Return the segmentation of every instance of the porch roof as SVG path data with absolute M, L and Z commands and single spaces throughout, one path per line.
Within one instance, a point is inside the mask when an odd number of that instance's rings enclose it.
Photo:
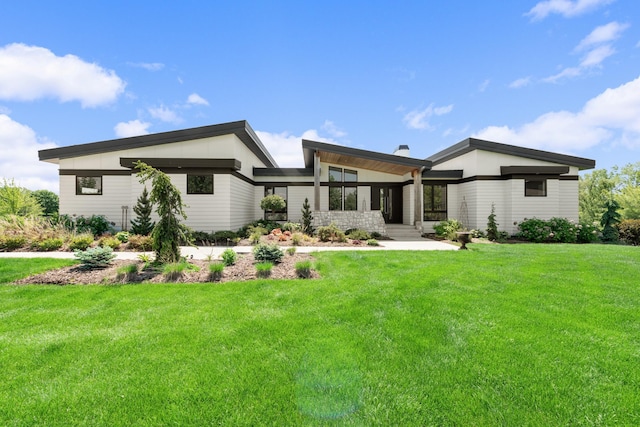
M 302 139 L 302 143 L 305 165 L 308 168 L 313 168 L 314 162 L 314 153 L 318 151 L 321 161 L 335 164 L 383 172 L 398 175 L 403 175 L 410 172 L 424 168 L 431 169 L 431 161 L 376 152 L 331 144 Z

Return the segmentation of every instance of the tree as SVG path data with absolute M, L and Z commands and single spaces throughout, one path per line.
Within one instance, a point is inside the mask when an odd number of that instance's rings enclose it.
M 606 242 L 614 242 L 618 241 L 619 233 L 616 226 L 620 221 L 621 215 L 617 211 L 620 207 L 616 200 L 609 200 L 605 205 L 606 210 L 602 217 L 600 222 L 603 228 L 602 235 L 602 240 Z
M 309 203 L 308 198 L 305 198 L 302 209 L 302 226 L 304 234 L 310 235 L 313 233 L 313 229 L 312 225 L 313 217 L 311 212 Z
M 498 237 L 498 224 L 496 221 L 495 209 L 495 205 L 496 204 L 492 203 L 491 212 L 488 218 L 487 228 L 486 230 L 487 234 L 487 238 L 491 241 L 496 241 Z
M 42 214 L 42 208 L 36 199 L 28 189 L 16 186 L 13 180 L 4 179 L 3 184 L 0 188 L 0 217 L 13 215 L 22 216 L 38 216 Z
M 278 195 L 273 194 L 264 197 L 260 202 L 260 206 L 266 213 L 266 219 L 271 220 L 277 220 L 278 216 L 277 213 L 281 213 L 286 207 L 286 201 L 282 197 Z
M 640 161 L 633 164 L 628 164 L 618 171 L 618 167 L 614 167 L 614 171 L 618 172 L 617 176 L 619 184 L 619 188 L 615 196 L 616 201 L 618 202 L 622 211 L 622 219 L 640 219 Z
M 32 194 L 37 201 L 41 207 L 44 215 L 47 216 L 51 216 L 57 214 L 59 210 L 59 196 L 53 192 L 48 190 L 37 190 L 32 192 Z
M 141 161 L 135 162 L 135 168 L 139 170 L 137 174 L 142 184 L 151 179 L 150 203 L 155 204 L 159 220 L 154 227 L 151 235 L 153 242 L 153 249 L 156 254 L 156 261 L 162 263 L 172 263 L 180 261 L 180 252 L 179 245 L 181 241 L 187 241 L 185 227 L 181 225 L 178 217 L 187 218 L 182 200 L 180 191 L 172 184 L 169 176 Z
M 131 220 L 131 233 L 142 235 L 147 235 L 151 233 L 155 225 L 155 224 L 151 219 L 151 215 L 153 206 L 149 199 L 149 194 L 147 188 L 145 186 L 133 209 L 134 213 L 138 216 L 135 219 Z
M 612 198 L 617 185 L 618 179 L 614 171 L 610 173 L 605 169 L 599 169 L 580 177 L 579 186 L 579 216 L 581 221 L 590 223 L 599 222 L 606 210 L 605 205 Z

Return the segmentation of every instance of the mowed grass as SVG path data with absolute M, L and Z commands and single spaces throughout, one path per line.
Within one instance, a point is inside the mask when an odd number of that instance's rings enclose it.
M 597 245 L 470 245 L 471 251 L 441 252 L 350 252 L 318 253 L 316 264 L 323 279 L 287 281 L 268 280 L 221 284 L 148 284 L 105 286 L 0 286 L 0 425 L 481 425 L 640 425 L 640 248 Z M 16 260 L 0 259 L 2 268 Z

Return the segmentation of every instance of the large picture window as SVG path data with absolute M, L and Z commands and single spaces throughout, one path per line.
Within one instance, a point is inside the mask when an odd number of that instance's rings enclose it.
M 102 176 L 76 176 L 76 195 L 102 195 Z
M 547 193 L 546 180 L 542 179 L 525 179 L 525 197 L 546 197 Z
M 343 185 L 343 183 L 357 183 L 357 171 L 333 167 L 329 167 L 329 180 L 330 184 L 329 189 L 329 210 L 357 210 L 357 185 Z
M 424 200 L 424 221 L 442 221 L 447 219 L 447 188 L 446 184 L 423 184 Z
M 187 175 L 187 194 L 214 194 L 213 175 Z
M 277 195 L 283 198 L 285 202 L 285 206 L 283 209 L 274 211 L 265 211 L 265 219 L 275 221 L 288 221 L 287 206 L 287 186 L 266 186 L 264 196 Z

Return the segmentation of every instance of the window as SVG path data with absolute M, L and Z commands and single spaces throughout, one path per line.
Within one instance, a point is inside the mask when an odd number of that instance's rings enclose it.
M 285 202 L 285 206 L 283 209 L 274 211 L 265 211 L 265 219 L 275 221 L 288 221 L 287 208 L 287 187 L 283 186 L 284 187 L 270 186 L 266 186 L 264 196 L 277 195 L 283 198 Z
M 546 197 L 547 193 L 546 188 L 546 180 L 534 179 L 525 179 L 525 197 Z
M 102 176 L 76 176 L 76 195 L 102 195 Z
M 424 221 L 442 221 L 447 219 L 447 188 L 446 184 L 423 184 L 424 204 Z
M 329 189 L 329 210 L 357 210 L 357 188 L 354 184 L 343 186 L 342 183 L 357 183 L 357 171 L 333 167 L 329 167 L 329 180 L 330 184 Z
M 187 194 L 214 194 L 213 179 L 213 175 L 187 175 Z

